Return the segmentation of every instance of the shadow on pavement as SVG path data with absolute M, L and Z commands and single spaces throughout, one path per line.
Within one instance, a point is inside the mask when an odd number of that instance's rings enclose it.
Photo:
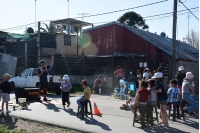
M 70 115 L 77 116 L 77 112 L 74 112 L 73 109 L 69 108 L 63 111 L 65 111 L 66 112 L 70 114 Z
M 13 119 L 13 117 L 7 116 L 5 115 L 1 115 L 0 118 L 0 122 L 2 127 L 4 127 L 8 126 L 9 131 L 10 130 L 12 130 L 18 127 L 16 125 L 17 119 Z
M 86 124 L 95 125 L 100 127 L 105 130 L 110 131 L 111 131 L 113 130 L 109 128 L 109 126 L 94 119 L 84 119 Z
M 186 116 L 185 121 L 181 120 L 183 121 L 175 121 L 184 125 L 186 125 L 192 127 L 196 129 L 199 129 L 199 123 L 191 120 L 192 119 L 187 119 L 187 118 Z M 191 116 L 190 118 L 192 118 Z M 195 118 L 194 117 L 194 119 L 195 119 Z
M 185 133 L 189 133 L 182 130 L 177 129 L 172 127 L 163 127 L 156 125 L 152 126 L 154 127 L 145 126 L 145 127 L 144 131 L 150 133 L 180 133 L 178 132 Z M 142 127 L 137 127 L 140 128 Z
M 56 112 L 60 112 L 60 110 L 58 110 L 63 108 L 59 108 L 57 107 L 53 104 L 46 102 L 49 104 L 45 104 L 41 103 L 46 106 L 48 110 L 54 110 Z

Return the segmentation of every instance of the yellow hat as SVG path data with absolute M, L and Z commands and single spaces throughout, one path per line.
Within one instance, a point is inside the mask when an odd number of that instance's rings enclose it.
M 7 77 L 11 78 L 12 76 L 7 73 L 6 72 L 3 76 L 4 79 L 9 78 Z

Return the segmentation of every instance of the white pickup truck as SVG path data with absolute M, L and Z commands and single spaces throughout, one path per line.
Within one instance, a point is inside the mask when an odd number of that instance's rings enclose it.
M 9 81 L 11 84 L 13 89 L 14 88 L 39 88 L 40 84 L 38 74 L 38 68 L 31 68 L 24 70 L 19 76 L 11 78 Z M 53 76 L 53 81 L 52 85 L 54 90 L 55 90 L 56 94 L 60 94 L 61 92 L 60 87 L 61 81 L 62 83 L 62 78 L 59 76 Z M 47 77 L 48 83 L 49 81 L 52 76 L 48 74 Z

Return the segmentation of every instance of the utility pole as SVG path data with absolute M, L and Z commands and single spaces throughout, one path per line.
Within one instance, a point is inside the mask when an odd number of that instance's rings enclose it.
M 69 0 L 67 0 L 68 4 L 68 19 L 69 17 Z
M 36 30 L 36 0 L 35 1 L 35 32 Z
M 40 47 L 40 21 L 38 21 L 38 45 L 37 43 L 38 49 L 38 62 L 36 63 L 39 63 L 40 59 L 40 50 L 41 52 Z
M 172 73 L 171 78 L 172 80 L 175 75 L 176 67 L 176 32 L 177 18 L 177 0 L 174 0 L 174 4 L 173 17 L 173 25 L 172 40 L 172 56 L 171 71 L 171 75 Z
M 188 38 L 189 36 L 189 19 L 190 15 L 188 15 Z

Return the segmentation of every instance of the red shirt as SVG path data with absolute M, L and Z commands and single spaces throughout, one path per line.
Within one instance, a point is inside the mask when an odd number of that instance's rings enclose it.
M 117 70 L 116 69 L 117 77 L 123 77 L 123 75 L 124 71 L 122 69 L 121 71 Z
M 148 102 L 149 94 L 150 96 L 150 91 L 146 89 L 139 89 L 137 93 L 141 94 L 140 95 L 140 97 L 138 101 L 139 102 Z

